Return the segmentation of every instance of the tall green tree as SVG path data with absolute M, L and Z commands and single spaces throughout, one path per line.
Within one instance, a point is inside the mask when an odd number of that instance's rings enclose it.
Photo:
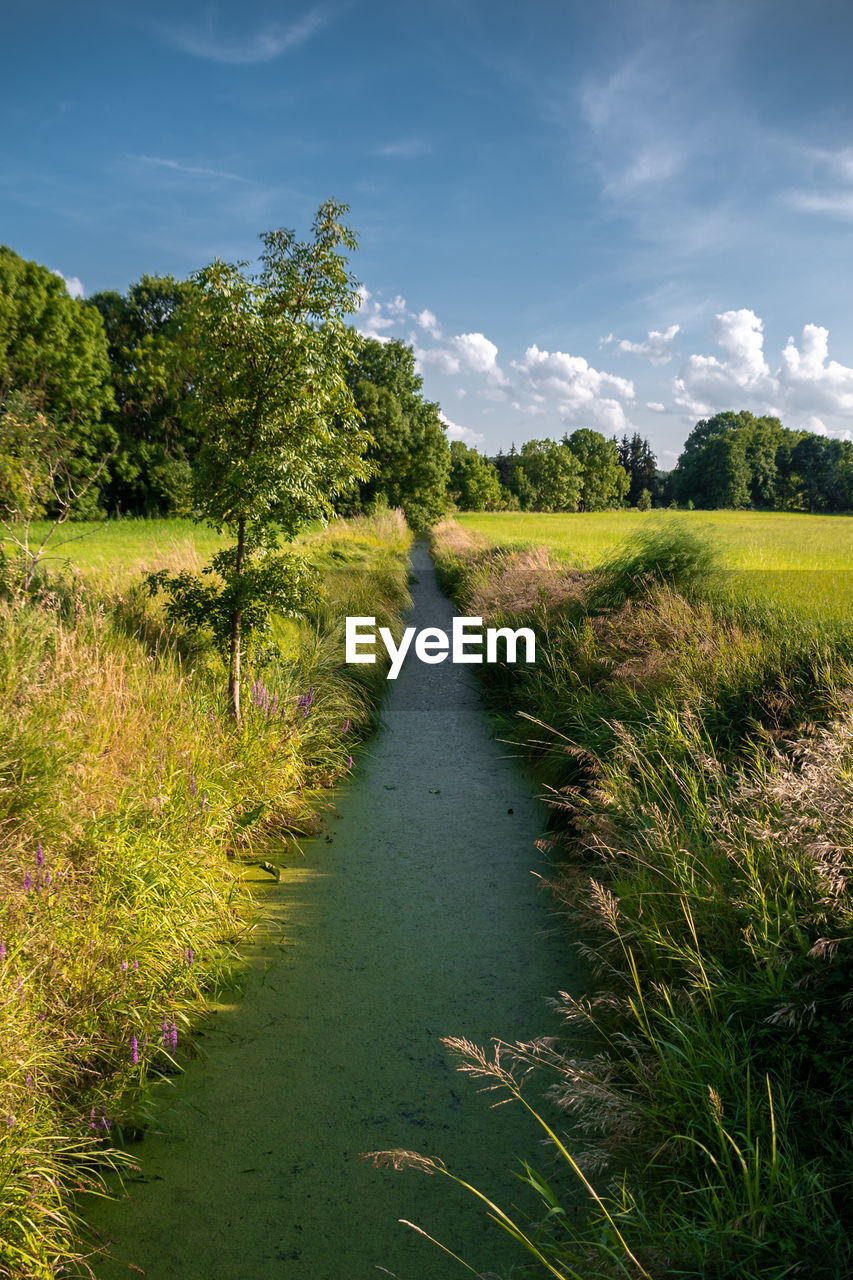
M 497 470 L 492 463 L 461 441 L 453 441 L 450 445 L 451 462 L 448 491 L 456 506 L 464 511 L 498 510 L 502 504 L 502 492 Z
M 114 447 L 116 437 L 104 419 L 113 404 L 106 339 L 100 314 L 79 300 L 71 298 L 63 280 L 48 268 L 24 259 L 5 246 L 0 246 L 0 405 L 13 391 L 25 395 L 34 412 L 42 414 L 66 443 L 71 482 L 82 491 L 88 477 L 97 470 L 104 455 Z M 78 515 L 98 514 L 98 487 L 90 485 Z
M 588 428 L 579 428 L 563 440 L 564 445 L 577 461 L 581 477 L 581 488 L 579 498 L 580 509 L 584 511 L 599 511 L 620 505 L 629 489 L 630 481 L 627 473 L 620 463 L 618 449 L 614 442 L 605 438 L 601 433 Z
M 358 336 L 356 352 L 348 371 L 348 383 L 372 441 L 367 456 L 372 473 L 352 496 L 343 498 L 341 511 L 363 510 L 377 500 L 402 509 L 409 524 L 417 530 L 428 527 L 441 517 L 447 506 L 446 490 L 450 467 L 450 453 L 438 405 L 423 399 L 422 380 L 416 371 L 413 348 L 398 340 L 385 343 Z
M 657 475 L 657 462 L 648 440 L 635 431 L 630 439 L 626 433 L 617 444 L 618 461 L 629 477 L 627 500 L 630 506 L 637 506 L 644 490 L 648 492 L 650 500 L 658 488 Z
M 189 514 L 192 498 L 192 469 L 200 444 L 182 410 L 190 392 L 192 327 L 189 321 L 197 285 L 192 281 L 146 275 L 123 295 L 113 291 L 95 294 L 87 301 L 101 314 L 106 332 L 116 409 L 110 416 L 118 441 L 110 482 L 105 488 L 104 499 L 109 510 L 140 515 Z
M 234 544 L 214 557 L 201 574 L 151 575 L 151 587 L 167 589 L 169 614 L 195 626 L 209 626 L 227 659 L 229 708 L 239 724 L 243 645 L 266 632 L 272 611 L 295 615 L 305 609 L 311 580 L 303 559 L 279 549 L 280 537 L 289 539 L 309 520 L 332 515 L 335 496 L 367 476 L 363 456 L 369 442 L 346 380 L 346 365 L 355 358 L 356 336 L 344 320 L 358 305 L 357 282 L 349 271 L 344 251 L 356 248 L 356 236 L 341 220 L 348 207 L 330 200 L 319 207 L 309 240 L 299 241 L 290 229 L 265 232 L 259 273 L 246 274 L 247 263 L 230 264 L 217 260 L 197 274 L 198 293 L 193 312 L 196 357 L 192 369 L 192 395 L 187 405 L 191 428 L 202 442 L 196 469 L 195 502 L 200 517 L 236 538 Z
M 520 454 L 514 455 L 510 478 L 510 488 L 517 494 L 521 508 L 547 512 L 577 511 L 581 487 L 580 467 L 573 455 L 565 447 L 550 439 L 526 441 L 522 446 Z

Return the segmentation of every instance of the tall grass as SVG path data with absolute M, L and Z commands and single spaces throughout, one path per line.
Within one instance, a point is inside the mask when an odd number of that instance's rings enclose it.
M 126 1142 L 147 1124 L 150 1084 L 193 1052 L 193 1034 L 208 996 L 240 977 L 239 944 L 254 920 L 246 868 L 298 855 L 298 837 L 316 825 L 326 789 L 350 769 L 357 742 L 370 730 L 383 672 L 358 667 L 356 680 L 343 665 L 343 616 L 369 594 L 372 612 L 394 627 L 407 600 L 407 534 L 402 524 L 387 516 L 384 524 L 352 521 L 309 539 L 308 552 L 327 573 L 329 600 L 308 619 L 287 625 L 284 652 L 246 691 L 247 714 L 239 730 L 225 715 L 224 681 L 211 655 L 182 645 L 128 581 L 111 593 L 57 583 L 38 604 L 0 609 L 0 1276 L 47 1278 L 86 1253 L 73 1209 L 75 1193 L 98 1188 L 106 1172 L 127 1162 Z
M 590 992 L 559 995 L 567 1026 L 563 1043 L 500 1046 L 496 1057 L 457 1042 L 466 1069 L 517 1099 L 524 1071 L 535 1062 L 553 1071 L 552 1099 L 566 1114 L 567 1133 L 554 1142 L 546 1175 L 525 1174 L 541 1184 L 542 1221 L 518 1227 L 534 1245 L 517 1275 L 597 1277 L 837 1277 L 853 1270 L 853 1243 L 847 1210 L 851 1180 L 853 907 L 849 890 L 853 836 L 853 728 L 849 631 L 829 633 L 812 617 L 800 616 L 795 632 L 769 606 L 715 595 L 712 566 L 693 545 L 686 581 L 671 529 L 662 542 L 643 535 L 586 580 L 541 560 L 539 601 L 527 582 L 516 604 L 500 583 L 519 571 L 518 553 L 486 552 L 453 529 L 438 533 L 434 547 L 466 610 L 538 627 L 540 658 L 535 668 L 487 672 L 503 731 L 521 745 L 546 783 L 552 818 L 544 842 L 553 857 L 552 887 L 593 975 Z M 579 1191 L 587 1210 L 574 1216 Z

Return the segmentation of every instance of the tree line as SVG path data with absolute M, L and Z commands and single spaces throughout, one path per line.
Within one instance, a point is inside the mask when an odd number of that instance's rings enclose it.
M 366 439 L 365 476 L 340 485 L 333 508 L 345 516 L 380 505 L 401 506 L 413 527 L 426 528 L 448 510 L 598 511 L 618 507 L 682 506 L 837 511 L 853 509 L 853 443 L 783 426 L 778 418 L 728 410 L 696 424 L 673 471 L 661 472 L 648 441 L 638 433 L 617 440 L 585 426 L 557 440 L 535 439 L 489 458 L 459 441 L 448 441 L 439 406 L 425 398 L 412 349 L 401 341 L 379 342 L 350 331 L 342 351 L 342 374 Z M 76 494 L 75 515 L 82 517 L 191 515 L 195 510 L 194 477 L 205 443 L 193 383 L 198 351 L 198 318 L 205 288 L 202 272 L 188 280 L 146 274 L 125 293 L 102 291 L 85 300 L 71 299 L 60 276 L 0 246 L 0 506 L 14 510 L 13 488 L 26 450 L 48 438 Z

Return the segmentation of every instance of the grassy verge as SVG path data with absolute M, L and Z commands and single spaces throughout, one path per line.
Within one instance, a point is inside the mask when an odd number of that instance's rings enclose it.
M 237 944 L 253 921 L 246 866 L 257 863 L 272 870 L 316 824 L 326 789 L 349 770 L 357 743 L 371 728 L 385 672 L 378 667 L 344 667 L 343 618 L 368 611 L 395 629 L 408 599 L 408 533 L 395 516 L 339 524 L 304 541 L 308 553 L 323 571 L 327 601 L 306 619 L 280 626 L 281 657 L 247 689 L 245 721 L 239 730 L 224 716 L 224 680 L 211 656 L 172 635 L 120 562 L 105 585 L 86 578 L 58 586 L 38 605 L 0 607 L 0 1147 L 0 1276 L 45 1277 L 59 1274 L 81 1248 L 72 1206 L 75 1191 L 97 1189 L 104 1172 L 123 1162 L 125 1140 L 145 1124 L 151 1081 L 178 1069 L 208 996 L 240 976 Z M 142 528 L 120 531 L 133 568 L 145 559 Z M 198 554 L 190 543 L 177 551 L 182 564 Z
M 853 1255 L 848 1213 L 851 1177 L 853 912 L 849 891 L 853 837 L 853 640 L 849 626 L 828 630 L 818 612 L 783 613 L 733 585 L 721 596 L 703 542 L 669 522 L 639 536 L 590 574 L 566 568 L 543 550 L 505 551 L 450 524 L 432 539 L 438 567 L 466 613 L 483 615 L 491 625 L 533 625 L 540 639 L 536 666 L 483 669 L 503 734 L 520 744 L 546 784 L 553 813 L 547 840 L 554 858 L 553 886 L 596 979 L 587 997 L 560 996 L 568 1025 L 565 1045 L 504 1046 L 492 1060 L 462 1045 L 466 1069 L 513 1094 L 518 1071 L 535 1059 L 553 1070 L 552 1096 L 565 1111 L 571 1136 L 542 1190 L 543 1222 L 528 1233 L 529 1276 L 739 1277 L 834 1277 L 851 1273 Z M 588 1213 L 577 1223 L 567 1209 L 579 1184 L 587 1192 Z

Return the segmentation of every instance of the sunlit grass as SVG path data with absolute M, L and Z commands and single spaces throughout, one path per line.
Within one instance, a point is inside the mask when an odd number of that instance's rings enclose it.
M 122 1160 L 121 1145 L 147 1122 L 151 1081 L 174 1071 L 193 1048 L 193 1033 L 207 998 L 239 975 L 238 943 L 254 919 L 246 877 L 262 875 L 257 866 L 299 859 L 299 838 L 316 826 L 329 787 L 358 764 L 358 744 L 371 729 L 384 672 L 378 667 L 347 669 L 343 663 L 343 616 L 365 607 L 395 628 L 407 601 L 409 534 L 391 514 L 376 522 L 354 521 L 308 537 L 308 549 L 327 579 L 327 602 L 304 619 L 280 624 L 287 643 L 269 668 L 247 673 L 244 722 L 239 729 L 227 718 L 224 673 L 215 655 L 172 634 L 130 572 L 151 567 L 150 554 L 187 558 L 205 552 L 196 526 L 140 521 L 100 530 L 82 579 L 58 584 L 36 604 L 0 604 L 0 1275 L 30 1280 L 58 1274 L 80 1243 L 72 1205 L 76 1191 L 96 1189 L 103 1174 Z M 156 523 L 160 542 L 148 539 Z
M 529 1065 L 553 1071 L 552 1100 L 565 1110 L 567 1132 L 552 1136 L 545 1178 L 526 1167 L 523 1177 L 541 1192 L 542 1218 L 531 1225 L 498 1211 L 492 1215 L 527 1251 L 514 1274 L 529 1280 L 631 1276 L 787 1280 L 799 1274 L 833 1280 L 853 1267 L 849 1214 L 852 1092 L 849 1072 L 853 848 L 853 629 L 849 612 L 829 628 L 811 590 L 760 593 L 745 585 L 758 571 L 719 575 L 691 535 L 704 526 L 634 517 L 631 523 L 654 536 L 598 545 L 596 572 L 567 571 L 545 552 L 499 551 L 451 524 L 433 536 L 439 564 L 463 611 L 482 613 L 487 623 L 537 628 L 537 664 L 525 669 L 482 668 L 501 736 L 517 743 L 541 778 L 552 811 L 545 845 L 553 857 L 552 888 L 590 971 L 590 990 L 559 996 L 567 1024 L 564 1041 L 500 1047 L 496 1057 L 458 1041 L 464 1069 L 517 1100 Z M 767 571 L 774 583 L 806 582 L 817 570 L 791 567 Z M 761 519 L 727 514 L 731 529 L 760 527 Z M 578 1190 L 586 1197 L 586 1212 L 576 1212 Z M 797 560 L 790 544 L 776 559 Z M 829 519 L 823 531 L 851 527 Z

